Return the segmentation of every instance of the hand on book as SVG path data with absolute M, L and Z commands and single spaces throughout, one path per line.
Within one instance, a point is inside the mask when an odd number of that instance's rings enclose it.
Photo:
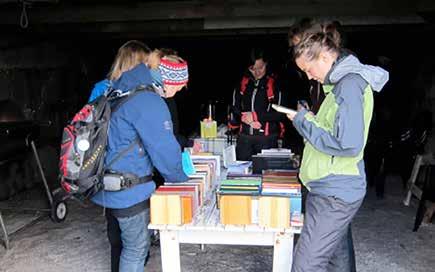
M 250 125 L 253 121 L 253 116 L 251 112 L 242 112 L 241 120 L 242 122 L 247 124 Z
M 261 123 L 257 121 L 253 121 L 255 122 L 251 122 L 250 125 L 252 128 L 256 129 L 260 129 L 261 127 Z
M 294 111 L 294 112 L 286 114 L 288 119 L 291 119 L 289 120 L 293 121 L 295 117 L 298 112 L 296 111 Z

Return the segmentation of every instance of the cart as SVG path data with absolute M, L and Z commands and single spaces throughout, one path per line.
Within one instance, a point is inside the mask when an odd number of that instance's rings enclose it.
M 19 228 L 12 232 L 8 232 L 4 218 L 1 211 L 21 212 L 25 211 L 29 212 L 48 212 L 53 222 L 59 223 L 65 220 L 68 210 L 66 202 L 67 196 L 60 188 L 57 189 L 52 192 L 49 188 L 35 143 L 35 136 L 39 134 L 34 132 L 39 130 L 40 126 L 46 124 L 29 121 L 22 121 L 20 122 L 10 122 L 0 123 L 0 137 L 2 137 L 3 143 L 5 145 L 10 149 L 0 161 L 0 165 L 5 164 L 15 159 L 24 152 L 31 152 L 35 160 L 38 171 L 41 177 L 44 188 L 48 201 L 48 207 L 16 207 L 9 205 L 0 205 L 0 234 L 2 234 L 6 249 L 10 249 L 10 236 L 13 234 L 29 225 L 41 217 L 40 215 L 36 216 L 31 220 Z M 14 149 L 14 144 L 9 144 L 9 141 L 20 144 Z

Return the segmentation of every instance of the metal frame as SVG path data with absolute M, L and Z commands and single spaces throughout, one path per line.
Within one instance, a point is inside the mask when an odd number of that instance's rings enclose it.
M 53 208 L 54 201 L 53 199 L 53 195 L 49 188 L 40 160 L 36 147 L 35 142 L 31 139 L 30 144 L 26 138 L 26 145 L 31 147 L 34 157 L 36 161 L 39 172 L 41 176 L 46 193 L 50 204 L 50 208 L 22 208 L 4 207 L 0 207 L 0 225 L 3 234 L 5 247 L 8 250 L 10 247 L 10 235 L 22 229 L 40 218 L 40 216 L 37 216 L 18 229 L 13 232 L 9 233 L 8 232 L 1 213 L 1 210 L 8 210 L 31 211 L 38 211 L 51 212 Z

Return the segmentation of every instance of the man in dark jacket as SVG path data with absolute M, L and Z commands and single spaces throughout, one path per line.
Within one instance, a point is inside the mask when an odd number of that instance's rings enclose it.
M 232 111 L 229 124 L 230 128 L 236 128 L 240 130 L 236 150 L 238 160 L 251 160 L 252 156 L 258 153 L 263 149 L 277 147 L 277 143 L 278 137 L 282 137 L 283 129 L 283 125 L 281 121 L 285 121 L 285 115 L 277 112 L 271 108 L 271 104 L 281 104 L 282 97 L 277 85 L 275 77 L 267 71 L 267 60 L 262 49 L 254 49 L 251 53 L 250 64 L 248 71 L 243 77 L 239 86 L 234 90 L 232 107 Z

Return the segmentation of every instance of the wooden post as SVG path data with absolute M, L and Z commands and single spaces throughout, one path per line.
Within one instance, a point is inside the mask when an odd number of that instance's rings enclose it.
M 415 161 L 410 178 L 408 182 L 408 190 L 407 195 L 403 202 L 405 206 L 409 206 L 411 198 L 413 193 L 420 199 L 421 197 L 421 190 L 415 186 L 415 182 L 417 178 L 419 171 L 420 167 L 422 164 L 422 155 L 417 155 Z

